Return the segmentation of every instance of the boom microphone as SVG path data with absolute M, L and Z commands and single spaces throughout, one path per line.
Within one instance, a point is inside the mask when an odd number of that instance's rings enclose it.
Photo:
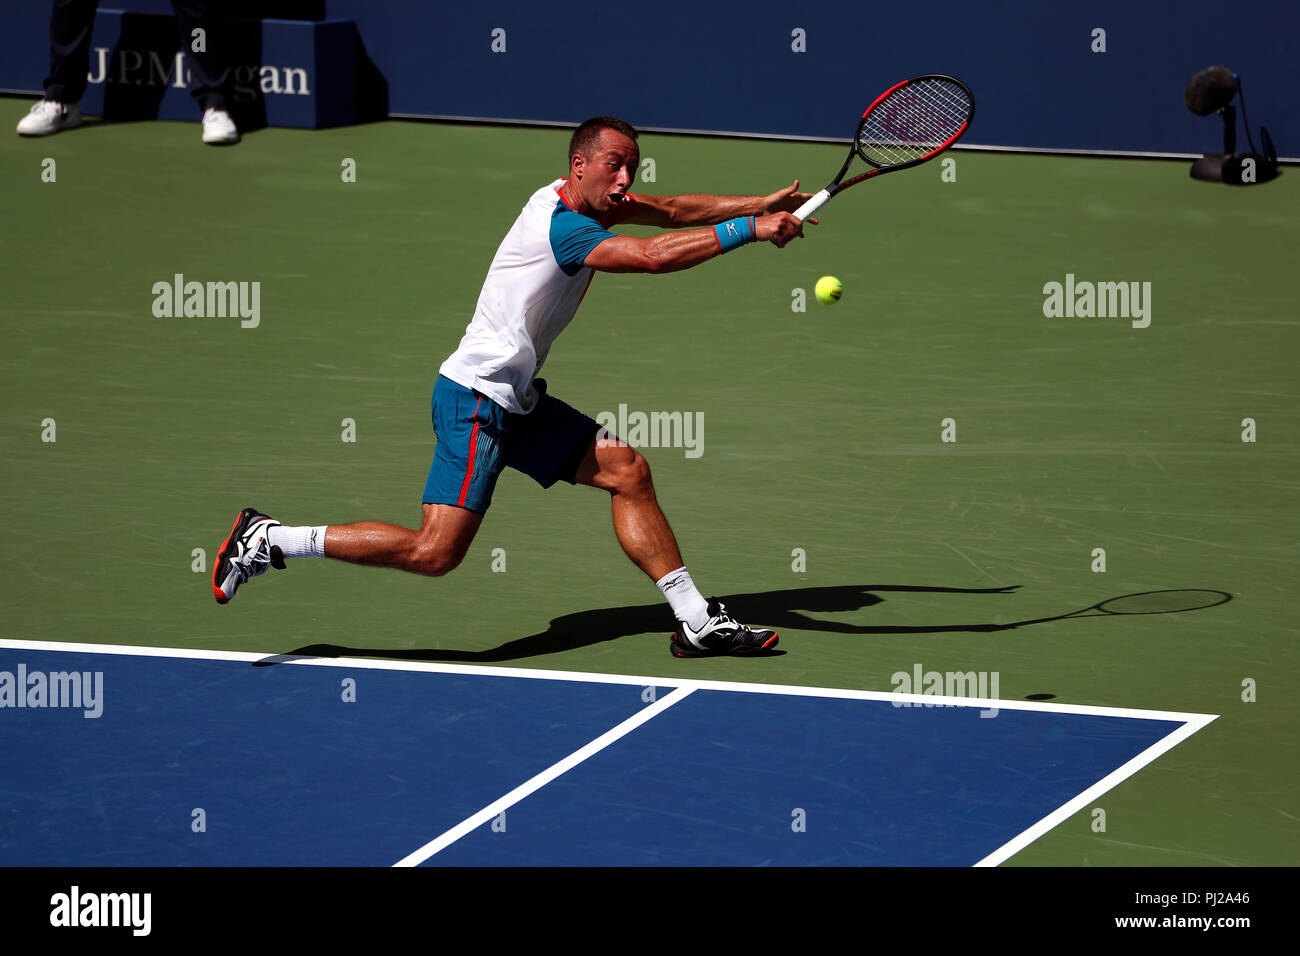
M 1233 72 L 1220 64 L 1202 70 L 1191 78 L 1185 90 L 1184 99 L 1185 104 L 1194 114 L 1206 116 L 1226 108 L 1238 91 L 1238 80 Z

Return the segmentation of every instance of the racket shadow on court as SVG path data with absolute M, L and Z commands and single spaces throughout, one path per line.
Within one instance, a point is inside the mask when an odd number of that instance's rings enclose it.
M 802 588 L 722 596 L 723 603 L 742 620 L 765 627 L 859 635 L 904 635 L 953 632 L 994 633 L 1077 617 L 1099 617 L 1180 613 L 1213 607 L 1232 600 L 1230 593 L 1209 589 L 1186 589 L 1151 591 L 1113 597 L 1074 612 L 1007 623 L 903 626 L 897 625 L 858 625 L 809 615 L 855 611 L 885 602 L 880 593 L 933 593 L 1012 595 L 1020 586 L 984 589 L 897 585 L 848 585 Z M 427 662 L 494 663 L 524 659 L 586 647 L 630 636 L 660 633 L 666 640 L 675 625 L 666 604 L 602 608 L 576 612 L 551 619 L 548 629 L 483 650 L 362 648 L 318 643 L 256 661 L 253 666 L 264 666 L 306 658 L 357 656 Z M 779 648 L 758 657 L 778 656 L 786 652 Z

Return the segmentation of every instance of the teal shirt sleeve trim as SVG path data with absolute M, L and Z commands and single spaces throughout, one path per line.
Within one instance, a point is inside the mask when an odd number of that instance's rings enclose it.
M 556 261 L 566 275 L 573 276 L 580 270 L 587 255 L 599 244 L 615 235 L 591 219 L 572 210 L 561 201 L 554 211 L 550 227 L 550 243 Z

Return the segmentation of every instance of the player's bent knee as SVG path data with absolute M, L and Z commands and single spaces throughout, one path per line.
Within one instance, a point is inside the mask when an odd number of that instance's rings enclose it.
M 644 494 L 652 491 L 652 482 L 649 464 L 642 454 L 631 448 L 625 448 L 625 454 L 620 455 L 615 470 L 615 485 L 618 492 L 624 494 Z
M 643 492 L 652 492 L 652 481 L 649 463 L 640 453 L 636 453 L 635 458 L 629 468 L 631 481 L 635 490 Z
M 410 570 L 423 575 L 437 577 L 443 576 L 457 567 L 463 558 L 463 554 L 450 552 L 444 548 L 429 545 L 425 545 L 417 548 L 409 564 Z

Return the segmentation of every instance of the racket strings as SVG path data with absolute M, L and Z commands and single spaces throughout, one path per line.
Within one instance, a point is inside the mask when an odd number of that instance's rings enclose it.
M 860 140 L 864 148 L 874 149 L 890 163 L 906 162 L 939 148 L 959 132 L 966 118 L 952 104 L 919 95 L 909 95 L 886 101 L 878 106 L 866 120 Z
M 953 83 L 936 79 L 925 79 L 901 88 L 876 105 L 864 119 L 858 135 L 858 149 L 863 158 L 874 165 L 889 166 L 910 162 L 939 149 L 958 135 L 970 116 L 971 104 L 963 89 Z

